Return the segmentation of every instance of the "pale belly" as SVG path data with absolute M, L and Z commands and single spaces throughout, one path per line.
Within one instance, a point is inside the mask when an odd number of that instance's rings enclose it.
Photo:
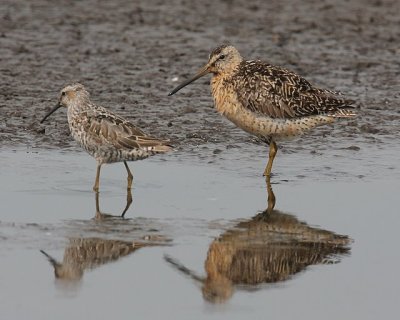
M 240 128 L 247 132 L 267 141 L 273 140 L 278 141 L 290 139 L 303 134 L 318 126 L 333 122 L 335 118 L 319 115 L 294 119 L 275 119 L 248 111 L 241 108 L 237 108 L 238 110 L 224 114 L 227 118 Z
M 327 116 L 320 115 L 291 119 L 282 119 L 272 118 L 265 115 L 250 111 L 241 106 L 235 97 L 235 94 L 224 90 L 216 90 L 222 88 L 212 87 L 213 91 L 214 100 L 217 111 L 223 115 L 231 121 L 237 126 L 247 132 L 258 137 L 266 142 L 270 142 L 271 140 L 278 141 L 290 139 L 303 134 L 312 129 L 318 126 L 334 122 L 335 118 Z

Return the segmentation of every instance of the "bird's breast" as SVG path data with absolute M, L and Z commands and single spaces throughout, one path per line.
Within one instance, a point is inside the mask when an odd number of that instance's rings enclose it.
M 93 151 L 89 151 L 91 144 L 88 140 L 90 136 L 87 131 L 88 127 L 88 117 L 86 117 L 84 113 L 73 110 L 68 110 L 68 122 L 71 135 L 74 139 L 80 145 L 87 151 L 91 154 L 93 154 Z
M 292 137 L 300 135 L 313 128 L 324 124 L 331 123 L 334 119 L 328 116 L 318 115 L 308 117 L 288 119 L 282 118 L 272 118 L 266 115 L 251 111 L 242 105 L 238 99 L 233 85 L 221 77 L 214 76 L 211 82 L 211 89 L 217 111 L 223 115 L 241 129 L 260 138 L 268 140 L 272 138 L 275 140 L 285 140 Z
M 234 86 L 230 81 L 223 78 L 219 76 L 214 76 L 211 82 L 211 87 L 212 93 L 217 111 L 223 115 L 227 118 L 237 126 L 245 131 L 255 135 L 260 135 L 259 129 L 260 127 L 259 119 L 251 112 L 245 109 L 240 103 L 237 98 Z
M 224 78 L 221 76 L 217 75 L 212 78 L 211 83 L 211 89 L 214 100 L 215 106 L 218 112 L 228 117 L 229 114 L 235 113 L 236 109 L 236 101 L 237 101 L 233 86 Z

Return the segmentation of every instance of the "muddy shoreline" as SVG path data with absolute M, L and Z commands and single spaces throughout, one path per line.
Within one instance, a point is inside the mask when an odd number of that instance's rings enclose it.
M 0 10 L 0 121 L 1 147 L 57 148 L 78 150 L 75 143 L 69 136 L 65 113 L 59 111 L 45 126 L 38 123 L 45 112 L 54 105 L 61 87 L 73 81 L 80 81 L 88 87 L 94 101 L 126 117 L 151 134 L 170 138 L 180 151 L 178 157 L 200 157 L 210 162 L 228 149 L 237 148 L 242 155 L 262 154 L 264 150 L 253 138 L 240 130 L 215 112 L 208 84 L 209 79 L 205 79 L 172 97 L 167 97 L 167 93 L 180 81 L 194 72 L 206 61 L 210 48 L 227 41 L 237 46 L 245 57 L 262 59 L 297 71 L 313 83 L 332 89 L 339 90 L 360 103 L 358 119 L 319 129 L 295 143 L 284 144 L 283 152 L 311 152 L 332 148 L 356 149 L 378 144 L 391 144 L 399 138 L 400 110 L 397 106 L 400 93 L 398 79 L 400 71 L 398 42 L 399 38 L 400 5 L 399 1 L 338 1 L 334 5 L 327 1 L 276 1 L 224 1 L 217 3 L 211 1 L 193 2 L 171 1 L 166 4 L 157 1 L 135 2 L 122 0 L 104 4 L 91 1 L 75 2 L 29 1 L 3 1 Z
M 0 6 L 0 250 L 3 272 L 0 276 L 0 309 L 5 318 L 57 319 L 86 318 L 109 319 L 118 315 L 149 319 L 169 318 L 180 319 L 218 318 L 233 320 L 246 318 L 299 319 L 360 319 L 393 318 L 398 312 L 398 287 L 396 281 L 400 259 L 397 248 L 400 139 L 399 79 L 400 5 L 399 0 L 279 1 L 228 0 L 218 1 L 155 0 L 139 1 L 126 0 L 100 1 L 3 0 Z M 219 115 L 214 109 L 207 77 L 169 98 L 167 94 L 180 81 L 193 74 L 207 59 L 210 49 L 223 42 L 233 43 L 247 59 L 259 58 L 294 70 L 318 86 L 340 91 L 359 103 L 359 117 L 314 130 L 311 134 L 280 145 L 269 189 L 261 175 L 266 163 L 267 148 Z M 134 175 L 133 200 L 124 220 L 119 217 L 129 201 L 126 185 L 126 171 L 121 163 L 103 166 L 99 196 L 92 192 L 96 162 L 79 147 L 69 134 L 65 110 L 56 113 L 42 126 L 38 122 L 57 101 L 59 89 L 74 81 L 82 82 L 92 94 L 92 100 L 129 119 L 150 134 L 171 139 L 177 151 L 129 164 Z M 319 240 L 323 235 L 340 234 L 339 239 L 354 239 L 339 257 L 334 250 L 318 251 L 315 244 L 290 247 L 283 245 L 285 238 L 294 238 L 296 244 L 305 239 L 305 228 Z M 295 266 L 295 270 L 283 275 L 280 283 L 265 282 L 250 285 L 231 277 L 228 269 L 246 275 L 234 263 L 240 263 L 252 275 L 265 275 L 268 266 Z M 266 208 L 271 190 L 275 191 L 277 216 L 265 222 L 257 218 Z M 210 295 L 218 298 L 218 292 L 223 294 L 223 307 L 208 303 Z M 259 273 L 253 271 L 252 266 L 260 266 Z

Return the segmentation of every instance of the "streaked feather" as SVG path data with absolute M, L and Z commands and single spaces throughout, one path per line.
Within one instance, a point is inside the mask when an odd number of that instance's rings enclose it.
M 336 117 L 347 117 L 355 115 L 353 108 L 354 101 L 340 96 L 336 92 L 314 87 L 305 79 L 298 75 L 284 68 L 278 66 L 274 66 L 257 60 L 258 61 L 242 61 L 239 65 L 236 73 L 230 79 L 224 80 L 227 82 L 232 82 L 239 101 L 243 107 L 251 111 L 274 118 L 289 119 L 305 117 L 315 115 L 326 115 Z
M 147 150 L 162 151 L 170 149 L 169 140 L 163 140 L 147 135 L 141 130 L 125 119 L 112 113 L 104 108 L 95 105 L 91 105 L 89 110 L 86 110 L 79 115 L 85 121 L 84 126 L 86 134 L 91 136 L 91 138 L 103 144 L 110 144 L 119 149 L 124 149 L 128 150 L 141 148 Z M 165 148 L 158 148 L 162 146 Z

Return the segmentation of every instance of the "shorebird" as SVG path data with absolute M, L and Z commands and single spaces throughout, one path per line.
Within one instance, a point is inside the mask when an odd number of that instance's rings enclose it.
M 155 154 L 164 153 L 172 149 L 168 140 L 162 140 L 146 135 L 143 131 L 136 127 L 129 121 L 111 112 L 106 109 L 91 102 L 90 97 L 88 92 L 82 84 L 77 83 L 64 87 L 61 91 L 58 104 L 39 122 L 42 123 L 53 113 L 61 107 L 66 107 L 69 127 L 73 137 L 88 153 L 96 159 L 97 163 L 97 170 L 95 182 L 93 189 L 96 193 L 99 189 L 99 182 L 100 172 L 102 164 L 108 163 L 123 162 L 128 174 L 128 182 L 127 189 L 130 190 L 132 184 L 133 176 L 128 166 L 127 161 L 141 160 Z
M 209 73 L 213 74 L 211 81 L 211 89 L 217 111 L 226 117 L 236 125 L 245 131 L 256 136 L 269 145 L 269 159 L 263 174 L 270 177 L 273 161 L 277 152 L 276 142 L 300 135 L 315 127 L 333 122 L 338 118 L 348 118 L 356 115 L 353 109 L 354 101 L 341 97 L 340 93 L 315 87 L 299 75 L 282 67 L 276 66 L 257 60 L 244 60 L 236 48 L 230 45 L 223 45 L 214 49 L 211 53 L 208 61 L 193 77 L 179 85 L 168 94 L 170 96 L 199 78 Z

